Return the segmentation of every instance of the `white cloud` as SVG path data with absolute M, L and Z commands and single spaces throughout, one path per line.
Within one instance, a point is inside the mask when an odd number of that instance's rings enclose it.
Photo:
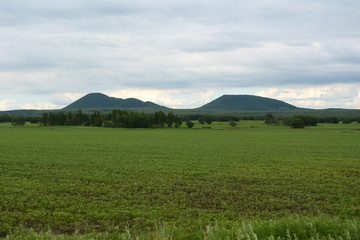
M 256 95 L 282 100 L 295 105 L 295 106 L 309 108 L 332 108 L 336 107 L 343 108 L 349 108 L 360 109 L 360 84 L 330 84 L 332 85 L 311 86 L 288 88 L 271 88 L 257 92 Z
M 7 99 L 0 101 L 0 110 L 11 110 L 16 108 L 17 106 L 16 101 L 14 100 Z
M 205 92 L 200 92 L 201 99 L 201 103 L 204 104 L 205 104 L 211 101 L 214 94 L 214 90 L 208 90 Z
M 50 103 L 26 103 L 21 105 L 21 109 L 33 109 L 40 110 L 55 109 L 59 109 L 60 107 L 61 106 Z
M 184 99 L 175 97 L 176 95 L 180 95 L 182 91 L 178 90 L 166 90 L 146 89 L 142 89 L 136 88 L 138 89 L 126 88 L 128 89 L 123 89 L 119 91 L 106 93 L 110 96 L 121 98 L 135 98 L 139 99 L 143 101 L 149 101 L 162 105 L 169 107 L 179 108 L 180 107 L 186 105 L 187 101 Z
M 67 105 L 79 99 L 87 94 L 88 93 L 76 93 L 67 92 L 63 93 L 56 93 L 51 95 L 51 100 L 52 102 L 57 104 L 58 105 Z
M 106 92 L 106 94 L 113 97 L 124 98 L 135 98 L 139 99 L 143 101 L 150 101 L 158 104 L 164 106 L 172 108 L 194 108 L 199 107 L 203 104 L 207 103 L 212 100 L 212 96 L 214 95 L 214 90 L 210 89 L 206 90 L 186 90 L 182 89 L 178 90 L 168 89 L 164 90 L 160 89 L 153 89 L 127 88 L 119 91 L 111 92 Z
M 120 97 L 136 97 L 173 107 L 197 106 L 211 99 L 210 89 L 216 89 L 216 96 L 228 93 L 219 93 L 219 89 L 270 88 L 261 94 L 299 101 L 303 105 L 326 106 L 358 106 L 356 98 L 337 97 L 351 91 L 347 89 L 337 91 L 336 87 L 326 88 L 335 84 L 358 83 L 360 75 L 360 29 L 357 24 L 360 20 L 360 16 L 356 10 L 360 8 L 360 1 L 312 1 L 308 0 L 298 1 L 255 1 L 247 0 L 211 1 L 197 0 L 167 1 L 163 0 L 105 1 L 66 0 L 55 2 L 28 0 L 0 1 L 0 94 L 7 96 L 0 100 L 18 99 L 27 94 L 40 96 L 34 102 L 50 102 L 55 105 L 65 105 L 90 92 L 115 92 Z M 295 84 L 306 87 L 295 88 Z M 44 101 L 41 96 L 48 97 Z

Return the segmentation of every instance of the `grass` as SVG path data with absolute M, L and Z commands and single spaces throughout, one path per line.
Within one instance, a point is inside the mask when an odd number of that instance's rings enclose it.
M 268 126 L 256 121 L 241 121 L 235 129 L 231 129 L 228 124 L 214 123 L 211 129 L 203 129 L 198 125 L 193 129 L 115 129 L 72 127 L 39 127 L 33 124 L 22 127 L 12 127 L 6 124 L 0 124 L 0 235 L 31 239 L 36 237 L 65 239 L 83 237 L 88 238 L 151 239 L 173 234 L 175 239 L 211 239 L 211 234 L 236 237 L 240 230 L 249 234 L 253 231 L 259 239 L 272 237 L 287 239 L 287 230 L 293 238 L 302 239 L 304 232 L 319 239 L 346 238 L 346 229 L 352 238 L 359 236 L 360 200 L 360 124 L 338 125 L 325 124 L 305 129 L 292 129 L 280 126 Z M 308 228 L 309 224 L 318 226 L 315 231 Z
M 264 239 L 291 240 L 302 239 L 325 240 L 343 240 L 360 239 L 360 223 L 359 219 L 345 220 L 321 216 L 316 218 L 298 217 L 289 217 L 280 219 L 265 221 L 255 221 L 251 223 L 240 222 L 222 223 L 217 222 L 195 232 L 187 232 L 182 228 L 172 225 L 167 224 L 157 225 L 155 229 L 134 233 L 127 229 L 120 231 L 116 227 L 112 232 L 98 233 L 92 233 L 80 234 L 78 231 L 70 235 L 60 234 L 55 234 L 50 230 L 43 232 L 36 232 L 32 229 L 22 230 L 17 230 L 8 235 L 6 239 L 55 239 L 59 240 L 68 239 L 122 239 L 126 240 L 139 239 L 197 239 L 216 240 L 220 239 L 253 240 Z

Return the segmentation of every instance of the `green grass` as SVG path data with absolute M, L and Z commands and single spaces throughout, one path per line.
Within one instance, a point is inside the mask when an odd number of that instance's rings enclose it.
M 194 129 L 116 129 L 73 127 L 40 127 L 28 124 L 24 127 L 12 127 L 7 124 L 0 124 L 0 235 L 37 237 L 86 236 L 90 238 L 118 236 L 124 239 L 127 230 L 131 237 L 160 238 L 157 234 L 174 232 L 180 238 L 202 239 L 212 229 L 217 233 L 224 232 L 233 236 L 243 226 L 251 226 L 259 237 L 263 231 L 275 237 L 281 236 L 270 230 L 279 227 L 285 240 L 287 232 L 285 222 L 296 222 L 300 232 L 310 222 L 346 229 L 341 224 L 358 226 L 351 233 L 358 237 L 360 212 L 360 124 L 322 124 L 316 127 L 301 129 L 292 129 L 281 126 L 270 126 L 254 121 L 241 121 L 234 130 L 226 123 L 213 123 L 212 129 L 203 129 L 197 124 Z M 345 230 L 335 236 L 343 236 Z M 258 230 L 260 225 L 266 230 Z

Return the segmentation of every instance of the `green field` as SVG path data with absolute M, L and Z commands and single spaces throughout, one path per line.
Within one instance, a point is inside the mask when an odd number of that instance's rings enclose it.
M 323 231 L 324 236 L 351 236 L 347 239 L 360 239 L 360 124 L 321 124 L 303 129 L 293 129 L 282 126 L 268 126 L 258 121 L 240 121 L 235 129 L 229 128 L 228 123 L 213 123 L 211 130 L 198 127 L 194 129 L 119 129 L 80 127 L 40 127 L 36 125 L 27 125 L 23 127 L 12 127 L 8 124 L 0 124 L 0 237 L 21 238 L 66 238 L 71 236 L 90 238 L 156 238 L 211 239 L 226 238 L 235 239 L 236 232 L 246 233 L 247 229 L 256 233 L 259 239 L 281 236 L 285 239 L 290 230 L 298 226 L 300 230 L 296 234 L 304 237 L 315 232 L 308 224 L 318 225 L 318 231 Z

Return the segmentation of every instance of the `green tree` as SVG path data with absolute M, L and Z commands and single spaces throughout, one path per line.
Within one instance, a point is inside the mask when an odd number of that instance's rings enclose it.
M 58 113 L 58 125 L 62 126 L 65 125 L 66 120 L 66 116 L 63 112 L 59 112 L 61 113 Z
M 288 123 L 289 123 L 289 127 L 290 126 L 293 128 L 303 128 L 305 127 L 305 123 L 304 122 L 301 118 L 297 117 L 294 117 L 290 119 Z
M 53 126 L 58 125 L 57 116 L 57 114 L 50 112 L 48 118 L 48 124 L 49 126 Z
M 179 116 L 175 115 L 174 118 L 175 128 L 177 128 L 182 125 L 182 120 Z
M 74 118 L 72 112 L 68 112 L 66 116 L 66 118 L 65 125 L 70 126 L 75 125 L 74 122 Z
M 25 125 L 25 118 L 22 116 L 18 117 L 13 117 L 11 121 L 12 125 L 15 126 L 20 126 Z
M 46 126 L 48 125 L 48 114 L 47 113 L 43 113 L 41 121 L 41 125 Z
M 205 124 L 205 119 L 202 115 L 198 120 L 201 125 Z
M 187 120 L 186 125 L 188 128 L 192 128 L 194 125 L 194 123 L 190 121 L 188 121 Z
M 275 123 L 275 119 L 273 115 L 271 113 L 267 113 L 269 114 L 266 114 L 265 119 L 265 123 L 268 124 L 274 124 Z
M 102 126 L 103 122 L 100 112 L 95 112 L 91 114 L 90 117 L 90 124 L 91 126 L 100 127 Z
M 164 127 L 164 123 L 166 122 L 166 119 L 167 121 L 165 113 L 162 111 L 160 110 L 154 113 L 154 122 L 153 122 L 156 126 L 160 127 Z
M 0 115 L 0 122 L 11 122 L 11 117 L 7 114 L 3 115 Z
M 211 116 L 207 116 L 209 115 L 205 116 L 205 120 L 207 124 L 211 125 L 214 120 L 215 119 Z
M 351 124 L 352 122 L 352 120 L 348 118 L 343 120 L 343 124 Z
M 168 127 L 172 127 L 172 126 L 175 121 L 175 115 L 171 112 L 169 112 L 167 116 L 167 123 Z
M 231 120 L 230 119 L 229 125 L 234 128 L 235 126 L 236 128 L 237 124 L 235 121 Z

